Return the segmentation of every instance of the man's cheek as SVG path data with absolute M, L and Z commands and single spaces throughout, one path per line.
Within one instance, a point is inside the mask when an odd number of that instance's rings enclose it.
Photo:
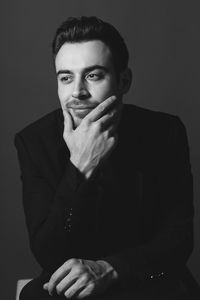
M 92 91 L 91 92 L 91 93 L 95 99 L 96 99 L 98 103 L 101 103 L 111 96 L 115 94 L 115 90 L 109 83 L 106 83 L 102 84 L 97 87 Z

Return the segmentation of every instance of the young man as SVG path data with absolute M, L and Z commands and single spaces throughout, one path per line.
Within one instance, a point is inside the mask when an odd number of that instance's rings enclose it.
M 15 142 L 18 152 L 23 185 L 23 202 L 32 252 L 43 269 L 42 274 L 27 285 L 21 293 L 20 300 L 41 299 L 64 299 L 73 297 L 82 298 L 98 295 L 99 299 L 147 299 L 177 299 L 189 294 L 180 277 L 193 248 L 193 203 L 192 180 L 187 139 L 184 126 L 178 117 L 158 112 L 154 112 L 134 106 L 122 104 L 123 95 L 128 91 L 131 83 L 131 72 L 128 66 L 128 50 L 121 36 L 113 26 L 94 17 L 68 18 L 58 29 L 53 42 L 53 53 L 58 85 L 58 92 L 61 108 L 52 112 L 24 129 L 16 135 Z

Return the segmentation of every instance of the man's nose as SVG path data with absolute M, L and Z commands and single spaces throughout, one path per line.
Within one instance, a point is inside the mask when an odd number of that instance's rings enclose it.
M 80 79 L 75 82 L 73 91 L 72 96 L 73 98 L 82 99 L 88 98 L 89 96 L 90 95 L 86 85 L 82 79 Z

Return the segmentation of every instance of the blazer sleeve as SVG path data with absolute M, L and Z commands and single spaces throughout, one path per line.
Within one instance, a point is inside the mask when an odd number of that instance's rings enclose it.
M 117 270 L 122 284 L 127 284 L 130 278 L 135 278 L 136 282 L 145 283 L 147 279 L 157 279 L 171 273 L 176 272 L 181 266 L 185 265 L 193 249 L 193 217 L 194 213 L 193 202 L 193 181 L 189 157 L 189 150 L 185 127 L 178 117 L 175 116 L 172 128 L 169 145 L 166 148 L 165 155 L 162 159 L 166 161 L 160 167 L 158 190 L 159 191 L 162 210 L 161 212 L 162 220 L 161 225 L 157 233 L 151 241 L 133 248 L 130 248 L 111 256 L 103 258 L 107 261 Z
M 78 256 L 80 249 L 84 254 L 84 245 L 87 245 L 87 238 L 91 240 L 92 228 L 95 226 L 91 226 L 93 215 L 89 213 L 94 205 L 94 201 L 92 201 L 93 191 L 95 192 L 95 175 L 91 179 L 86 181 L 83 176 L 69 160 L 66 162 L 66 166 L 64 174 L 56 189 L 52 187 L 40 171 L 37 165 L 31 156 L 25 141 L 22 135 L 19 132 L 15 137 L 15 145 L 17 149 L 21 173 L 23 193 L 23 204 L 26 222 L 28 230 L 30 243 L 30 247 L 36 259 L 42 268 L 48 271 L 52 272 L 62 264 L 69 258 Z M 83 233 L 86 231 L 88 232 L 87 236 Z

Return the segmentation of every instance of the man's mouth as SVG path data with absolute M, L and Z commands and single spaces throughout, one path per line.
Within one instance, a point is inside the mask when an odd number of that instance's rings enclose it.
M 94 109 L 94 107 L 78 106 L 71 106 L 73 107 L 69 107 L 70 110 L 71 108 L 73 112 L 76 117 L 83 118 L 88 114 Z
M 75 110 L 82 110 L 89 109 L 93 109 L 96 107 L 94 106 L 71 106 L 67 107 Z

